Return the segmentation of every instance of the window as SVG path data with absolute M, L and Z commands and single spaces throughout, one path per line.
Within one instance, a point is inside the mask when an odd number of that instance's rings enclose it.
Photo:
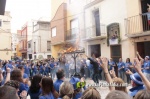
M 28 48 L 31 48 L 31 44 L 29 42 L 28 44 Z
M 52 42 L 48 41 L 47 42 L 47 51 L 51 51 L 51 48 L 50 43 Z
M 0 18 L 0 27 L 2 27 L 2 20 Z
M 71 23 L 71 34 L 76 34 L 78 29 L 78 19 L 73 19 L 75 20 L 71 20 L 70 25 Z
M 32 54 L 29 54 L 29 59 L 32 59 Z
M 52 37 L 55 37 L 56 35 L 56 27 L 52 28 Z
M 51 55 L 47 55 L 48 60 L 50 57 L 51 59 Z
M 120 61 L 119 60 L 119 58 L 123 57 L 122 56 L 121 52 L 122 54 L 121 49 L 121 45 L 114 45 L 110 47 L 111 49 L 111 58 L 116 62 Z

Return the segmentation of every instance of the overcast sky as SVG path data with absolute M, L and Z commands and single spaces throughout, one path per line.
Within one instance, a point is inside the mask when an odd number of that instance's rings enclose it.
M 50 0 L 5 0 L 7 1 L 6 3 L 6 7 L 5 11 L 10 11 L 11 13 L 12 18 L 11 23 L 12 32 L 15 33 L 16 33 L 18 29 L 22 29 L 21 28 L 28 20 L 33 19 L 37 19 L 35 20 L 39 19 L 39 18 L 44 16 L 45 17 L 50 17 L 51 13 L 51 7 Z

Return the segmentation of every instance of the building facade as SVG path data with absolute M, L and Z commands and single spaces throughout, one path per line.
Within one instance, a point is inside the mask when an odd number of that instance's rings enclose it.
M 124 60 L 129 57 L 129 43 L 128 39 L 125 35 L 125 30 L 124 23 L 125 25 L 124 18 L 128 17 L 127 16 L 126 9 L 127 9 L 126 4 L 126 0 L 94 0 L 91 2 L 87 2 L 87 6 L 86 4 L 84 8 L 85 13 L 84 17 L 85 21 L 84 20 L 85 26 L 85 39 L 82 40 L 86 42 L 85 43 L 86 53 L 90 56 L 95 53 L 96 57 L 103 56 L 110 58 L 112 58 L 116 61 L 118 61 L 119 58 L 123 58 Z M 125 46 L 127 47 L 124 47 Z
M 18 58 L 22 58 L 20 57 L 22 56 L 20 51 L 18 50 L 20 50 L 19 46 L 20 36 L 21 38 L 20 34 L 21 36 L 21 30 L 17 30 L 17 34 L 18 42 L 16 46 L 16 55 Z
M 33 26 L 32 41 L 29 41 L 28 44 L 28 48 L 31 49 L 32 54 L 32 58 L 29 59 L 39 59 L 50 58 L 51 56 L 51 45 L 50 30 L 50 18 L 45 18 L 43 17 L 41 18 L 37 21 L 34 22 Z M 30 56 L 31 58 L 31 52 L 28 56 L 28 57 Z
M 11 19 L 10 12 L 8 12 L 6 11 L 4 15 L 0 15 L 0 46 L 1 44 L 0 49 L 0 59 L 6 60 L 10 60 L 11 59 L 12 51 L 11 47 L 12 49 L 11 45 L 12 41 L 11 32 Z
M 141 56 L 142 57 L 144 58 L 146 56 L 150 56 L 150 50 L 149 52 L 150 46 L 150 1 L 148 0 L 131 0 L 133 1 L 127 0 L 127 18 L 125 18 L 125 25 L 126 31 L 126 35 L 129 39 L 130 44 L 129 49 L 130 47 L 129 53 L 130 51 L 130 57 L 132 57 L 132 58 L 136 56 L 136 52 L 138 51 Z M 131 5 L 134 4 L 134 6 Z
M 33 30 L 32 25 L 32 21 L 29 21 L 22 27 L 19 39 L 19 50 L 21 54 L 21 58 L 23 59 L 27 59 L 28 57 L 27 44 L 27 42 L 31 40 L 32 38 L 32 28 Z
M 78 40 L 78 45 L 81 45 L 81 47 L 83 43 L 81 43 L 82 41 L 81 39 L 84 33 L 83 28 L 84 30 L 84 23 L 83 18 L 84 20 L 83 14 L 84 16 L 83 9 L 83 8 L 85 4 L 85 0 L 77 0 L 74 2 L 71 0 L 65 0 L 61 2 L 58 3 L 58 1 L 52 0 L 51 4 L 53 5 L 51 9 L 52 9 L 52 15 L 53 19 L 51 21 L 51 26 L 50 24 L 51 31 L 52 55 L 54 58 L 58 58 L 63 52 L 64 49 L 65 51 L 68 47 L 72 47 L 77 45 L 76 41 L 77 42 Z M 54 4 L 58 4 L 56 5 L 54 6 Z M 56 11 L 56 7 L 58 7 L 57 9 Z M 54 9 L 52 8 L 54 7 Z
M 56 57 L 58 57 L 58 53 L 62 51 L 59 50 L 63 49 L 64 45 L 68 44 L 75 45 L 77 40 L 78 41 L 78 45 L 84 48 L 85 48 L 85 53 L 89 56 L 90 56 L 95 53 L 96 57 L 103 56 L 114 59 L 114 61 L 118 62 L 119 58 L 123 58 L 123 62 L 127 58 L 131 58 L 133 61 L 133 59 L 136 55 L 136 51 L 138 51 L 143 58 L 147 55 L 150 56 L 150 51 L 148 51 L 150 44 L 150 39 L 149 35 L 150 27 L 150 1 L 148 0 L 92 0 L 69 0 L 63 1 L 64 3 L 53 0 L 52 1 L 53 8 L 53 1 L 58 3 L 54 3 L 54 4 L 58 4 L 61 6 L 55 6 L 55 10 L 52 12 L 53 17 L 55 12 L 55 17 L 52 19 L 51 24 L 51 35 L 52 37 L 54 33 L 55 34 L 52 41 L 52 54 Z M 65 2 L 65 6 L 64 8 L 62 7 Z M 63 11 L 67 11 L 63 13 L 59 12 Z M 56 7 L 58 7 L 58 9 L 56 12 Z M 60 29 L 59 25 L 61 25 L 61 29 Z M 55 41 L 54 45 L 53 41 Z M 62 29 L 63 26 L 63 30 L 61 30 Z

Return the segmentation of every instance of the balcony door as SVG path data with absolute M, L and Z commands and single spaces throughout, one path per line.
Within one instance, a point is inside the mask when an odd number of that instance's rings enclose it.
M 70 33 L 70 38 L 72 39 L 76 39 L 76 34 L 77 36 L 79 31 L 78 30 L 79 28 L 78 19 L 75 19 L 70 21 L 70 25 L 71 29 L 69 35 Z
M 148 17 L 147 12 L 148 14 L 148 8 L 147 4 L 149 4 L 150 6 L 150 0 L 141 0 L 141 5 L 142 17 L 143 31 L 149 31 L 150 29 L 150 24 L 148 22 Z
M 101 35 L 100 30 L 100 21 L 99 10 L 96 10 L 94 13 L 95 24 L 96 32 L 96 36 L 100 36 Z

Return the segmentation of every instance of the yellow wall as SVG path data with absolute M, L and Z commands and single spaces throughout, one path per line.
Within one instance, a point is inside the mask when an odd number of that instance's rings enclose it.
M 18 57 L 21 57 L 21 55 L 22 57 L 21 52 L 19 52 L 19 43 L 16 47 L 16 53 Z
M 0 59 L 4 59 L 9 60 L 11 59 L 11 55 L 12 55 L 11 51 L 6 51 L 5 49 L 11 50 L 11 34 L 9 33 L 1 32 L 0 35 Z M 9 54 L 6 54 L 7 53 Z
M 54 58 L 58 58 L 58 54 L 62 48 L 62 45 L 54 45 L 52 46 L 51 47 L 52 51 L 52 55 Z

